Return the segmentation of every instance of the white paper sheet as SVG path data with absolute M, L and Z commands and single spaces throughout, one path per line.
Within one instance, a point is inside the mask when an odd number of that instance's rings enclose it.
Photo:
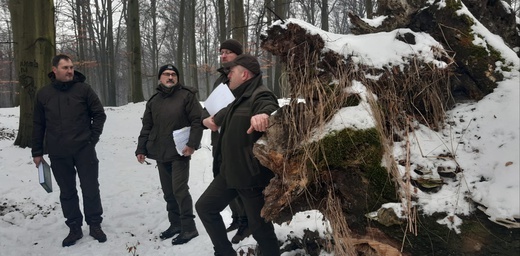
M 191 127 L 186 127 L 176 130 L 174 130 L 172 135 L 176 146 L 177 152 L 180 154 L 178 155 L 183 155 L 182 152 L 187 143 L 189 139 Z
M 204 103 L 204 106 L 210 115 L 214 115 L 220 110 L 225 107 L 235 99 L 235 98 L 232 93 L 228 86 L 225 84 L 221 83 L 220 85 L 216 87 L 208 97 Z

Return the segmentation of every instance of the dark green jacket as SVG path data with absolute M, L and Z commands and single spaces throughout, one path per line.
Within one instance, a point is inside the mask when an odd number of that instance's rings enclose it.
M 41 156 L 46 153 L 52 156 L 68 156 L 75 153 L 89 143 L 97 143 L 102 132 L 106 119 L 106 115 L 103 107 L 98 97 L 91 87 L 85 83 L 86 77 L 78 71 L 75 71 L 73 80 L 69 82 L 61 82 L 56 80 L 53 72 L 48 73 L 51 83 L 43 87 L 38 91 L 34 108 L 33 123 L 32 146 L 32 157 Z
M 149 158 L 162 162 L 172 161 L 176 158 L 181 157 L 177 152 L 173 138 L 172 131 L 187 127 L 191 127 L 189 139 L 186 145 L 196 150 L 199 148 L 203 130 L 201 123 L 201 119 L 202 107 L 196 96 L 197 89 L 177 84 L 170 92 L 164 91 L 160 84 L 157 88 L 157 92 L 148 100 L 142 121 L 143 126 L 138 139 L 138 145 L 135 154 L 143 154 Z
M 252 150 L 254 144 L 264 133 L 255 131 L 251 134 L 247 134 L 247 131 L 250 126 L 250 120 L 253 115 L 264 113 L 269 115 L 278 109 L 279 105 L 276 97 L 267 87 L 262 84 L 261 74 L 247 81 L 232 92 L 236 98 L 228 107 L 228 110 L 221 127 L 221 131 L 217 148 L 215 160 L 217 164 L 220 160 L 220 174 L 225 177 L 228 187 L 238 189 L 258 187 L 263 187 L 267 186 L 270 180 L 274 175 L 271 170 L 261 165 L 254 155 Z

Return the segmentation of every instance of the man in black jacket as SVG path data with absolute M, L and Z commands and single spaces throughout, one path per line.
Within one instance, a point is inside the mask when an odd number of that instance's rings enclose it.
M 215 248 L 215 255 L 234 256 L 236 253 L 227 237 L 223 220 L 220 213 L 234 198 L 238 197 L 242 199 L 249 223 L 249 228 L 259 245 L 262 255 L 276 256 L 280 254 L 278 240 L 274 232 L 273 224 L 261 217 L 260 213 L 264 203 L 264 197 L 262 192 L 274 175 L 272 171 L 261 165 L 252 152 L 254 143 L 260 138 L 267 129 L 270 115 L 279 108 L 277 97 L 263 84 L 259 62 L 255 57 L 247 54 L 239 55 L 234 61 L 224 65 L 230 68 L 229 79 L 229 87 L 236 99 L 228 106 L 227 113 L 222 124 L 218 144 L 215 148 L 215 156 L 220 164 L 220 171 L 196 203 L 196 208 L 200 218 Z
M 156 93 L 148 100 L 142 121 L 143 125 L 138 140 L 138 145 L 135 153 L 138 161 L 143 164 L 146 157 L 156 160 L 162 189 L 167 206 L 168 218 L 171 226 L 160 234 L 161 239 L 170 238 L 177 234 L 172 240 L 172 245 L 183 244 L 198 236 L 198 232 L 195 225 L 193 210 L 193 203 L 188 184 L 189 178 L 189 162 L 194 151 L 199 148 L 203 130 L 201 122 L 202 108 L 196 96 L 197 89 L 179 84 L 179 73 L 177 68 L 170 63 L 161 67 L 158 74 L 159 83 Z M 190 127 L 188 138 L 182 145 L 176 145 L 172 132 Z
M 248 220 L 244 208 L 243 203 L 239 196 L 230 202 L 229 207 L 232 213 L 232 222 L 226 230 L 228 232 L 238 229 L 235 235 L 232 237 L 231 242 L 235 244 L 247 237 L 251 234 L 250 230 L 248 227 Z M 218 144 L 218 140 L 219 134 L 218 130 L 222 123 L 228 108 L 224 108 L 214 115 L 211 115 L 204 109 L 202 118 L 204 126 L 212 131 L 211 134 L 211 144 L 213 147 Z M 238 41 L 233 39 L 229 39 L 220 44 L 220 54 L 221 64 L 224 65 L 234 60 L 243 53 L 243 45 Z M 229 68 L 222 67 L 217 70 L 220 74 L 214 83 L 213 89 L 217 88 L 220 84 L 228 84 L 229 82 L 228 76 Z M 220 164 L 215 162 L 213 165 L 213 172 L 215 178 L 219 172 Z M 215 149 L 213 148 L 212 152 L 215 157 Z
M 74 69 L 72 61 L 67 55 L 56 55 L 52 61 L 52 72 L 48 74 L 52 82 L 38 91 L 34 110 L 32 150 L 33 160 L 37 168 L 43 160 L 43 154 L 48 152 L 51 163 L 52 171 L 60 190 L 60 200 L 66 223 L 70 230 L 69 235 L 61 242 L 63 247 L 75 244 L 83 235 L 81 227 L 83 222 L 83 216 L 80 209 L 76 185 L 76 173 L 78 174 L 81 185 L 85 218 L 86 223 L 90 226 L 90 235 L 100 242 L 104 242 L 108 239 L 100 227 L 103 211 L 100 196 L 98 179 L 99 169 L 95 146 L 102 132 L 106 116 L 102 105 L 98 97 L 89 85 L 85 83 L 85 76 Z

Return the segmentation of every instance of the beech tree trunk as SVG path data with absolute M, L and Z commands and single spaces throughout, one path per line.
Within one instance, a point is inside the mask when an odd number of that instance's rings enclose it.
M 51 61 L 55 53 L 54 5 L 52 0 L 30 1 L 32 0 L 10 0 L 8 3 L 11 16 L 15 55 L 16 69 L 20 86 L 20 119 L 17 137 L 14 144 L 24 148 L 32 145 L 33 111 L 37 89 L 51 82 L 47 75 L 51 70 Z
M 131 87 L 131 100 L 135 103 L 143 101 L 144 99 L 142 87 L 141 55 L 140 27 L 139 26 L 139 5 L 138 0 L 128 0 L 128 38 L 130 54 L 129 59 L 130 63 Z

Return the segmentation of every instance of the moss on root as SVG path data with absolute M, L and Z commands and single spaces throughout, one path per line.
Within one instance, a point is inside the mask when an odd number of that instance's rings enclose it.
M 321 150 L 317 158 L 319 169 L 324 170 L 359 170 L 364 178 L 367 182 L 366 192 L 367 198 L 367 208 L 372 210 L 378 208 L 383 203 L 390 201 L 395 200 L 396 196 L 395 185 L 391 181 L 390 176 L 386 169 L 380 164 L 383 157 L 383 148 L 380 139 L 379 134 L 375 128 L 361 130 L 347 129 L 329 134 L 320 141 L 321 146 Z
M 380 166 L 383 150 L 378 133 L 375 128 L 362 130 L 346 129 L 329 134 L 320 141 L 320 146 L 321 150 L 318 159 L 319 166 L 323 167 L 327 166 L 332 169 L 345 166 L 359 166 L 363 169 L 368 169 L 369 166 Z

